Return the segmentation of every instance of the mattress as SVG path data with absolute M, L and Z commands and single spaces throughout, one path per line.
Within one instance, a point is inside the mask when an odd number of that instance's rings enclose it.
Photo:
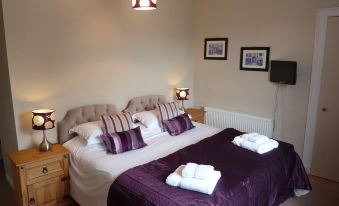
M 172 137 L 166 132 L 156 135 L 145 140 L 145 144 L 149 145 L 141 149 L 136 150 L 116 155 L 110 154 L 106 152 L 106 147 L 102 144 L 97 144 L 86 146 L 81 138 L 76 137 L 63 144 L 71 153 L 70 158 L 70 171 L 71 195 L 81 206 L 102 206 L 106 205 L 107 198 L 109 189 L 111 185 L 118 176 L 129 169 L 169 155 L 189 145 L 194 144 L 221 131 L 221 129 L 198 123 L 193 124 L 197 127 L 178 136 Z

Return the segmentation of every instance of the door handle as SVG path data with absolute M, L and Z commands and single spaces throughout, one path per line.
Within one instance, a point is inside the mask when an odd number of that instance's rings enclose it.
M 322 108 L 322 111 L 325 112 L 327 111 L 327 108 Z

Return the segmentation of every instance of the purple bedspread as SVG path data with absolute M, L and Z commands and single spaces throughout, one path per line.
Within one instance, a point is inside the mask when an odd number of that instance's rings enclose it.
M 219 205 L 244 206 L 250 205 L 255 206 L 278 205 L 290 197 L 294 197 L 294 189 L 304 189 L 311 190 L 311 186 L 306 172 L 298 155 L 294 150 L 293 145 L 279 141 L 279 148 L 262 155 L 243 149 L 232 144 L 232 139 L 242 133 L 233 129 L 226 129 L 218 134 L 182 149 L 168 156 L 131 169 L 120 175 L 112 185 L 109 191 L 107 202 L 109 206 L 118 205 L 162 205 L 166 206 L 173 205 Z M 166 177 L 171 173 L 179 166 L 190 162 L 213 165 L 215 169 L 221 171 L 222 176 L 211 196 L 196 192 L 181 189 L 169 186 L 165 183 Z

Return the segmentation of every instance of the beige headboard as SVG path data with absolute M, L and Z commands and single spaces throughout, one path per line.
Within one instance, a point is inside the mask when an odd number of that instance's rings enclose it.
M 102 114 L 103 115 L 113 115 L 119 113 L 120 113 L 117 109 L 115 105 L 107 104 L 95 104 L 97 105 L 92 105 L 84 106 L 72 109 L 67 112 L 63 120 L 59 122 L 58 123 L 57 131 L 58 133 L 58 141 L 61 145 L 62 144 L 74 137 L 74 134 L 69 134 L 69 130 L 75 126 L 83 123 L 100 120 Z
M 79 124 L 93 121 L 97 121 L 101 119 L 101 115 L 114 115 L 120 113 L 115 105 L 107 104 L 98 104 L 94 105 L 89 105 L 76 108 L 69 110 L 62 121 L 58 122 L 57 128 L 58 136 L 58 141 L 61 145 L 74 137 L 74 134 L 70 134 L 69 131 L 70 129 Z M 152 110 L 156 108 L 157 103 L 168 103 L 165 97 L 161 95 L 149 95 L 145 96 L 136 97 L 130 100 L 127 107 L 124 111 L 133 114 L 138 112 Z
M 147 95 L 149 96 L 144 96 L 136 97 L 130 100 L 127 107 L 124 111 L 126 112 L 130 112 L 132 114 L 144 111 L 147 111 L 155 109 L 157 104 L 160 103 L 167 103 L 167 101 L 165 97 L 161 95 Z

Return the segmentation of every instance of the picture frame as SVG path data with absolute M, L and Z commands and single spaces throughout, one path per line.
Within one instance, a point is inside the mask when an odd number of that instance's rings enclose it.
M 268 72 L 269 68 L 270 51 L 270 47 L 241 47 L 240 68 L 240 70 L 255 71 L 257 71 Z
M 228 46 L 228 38 L 207 38 L 205 39 L 204 52 L 204 59 L 211 60 L 227 60 Z

